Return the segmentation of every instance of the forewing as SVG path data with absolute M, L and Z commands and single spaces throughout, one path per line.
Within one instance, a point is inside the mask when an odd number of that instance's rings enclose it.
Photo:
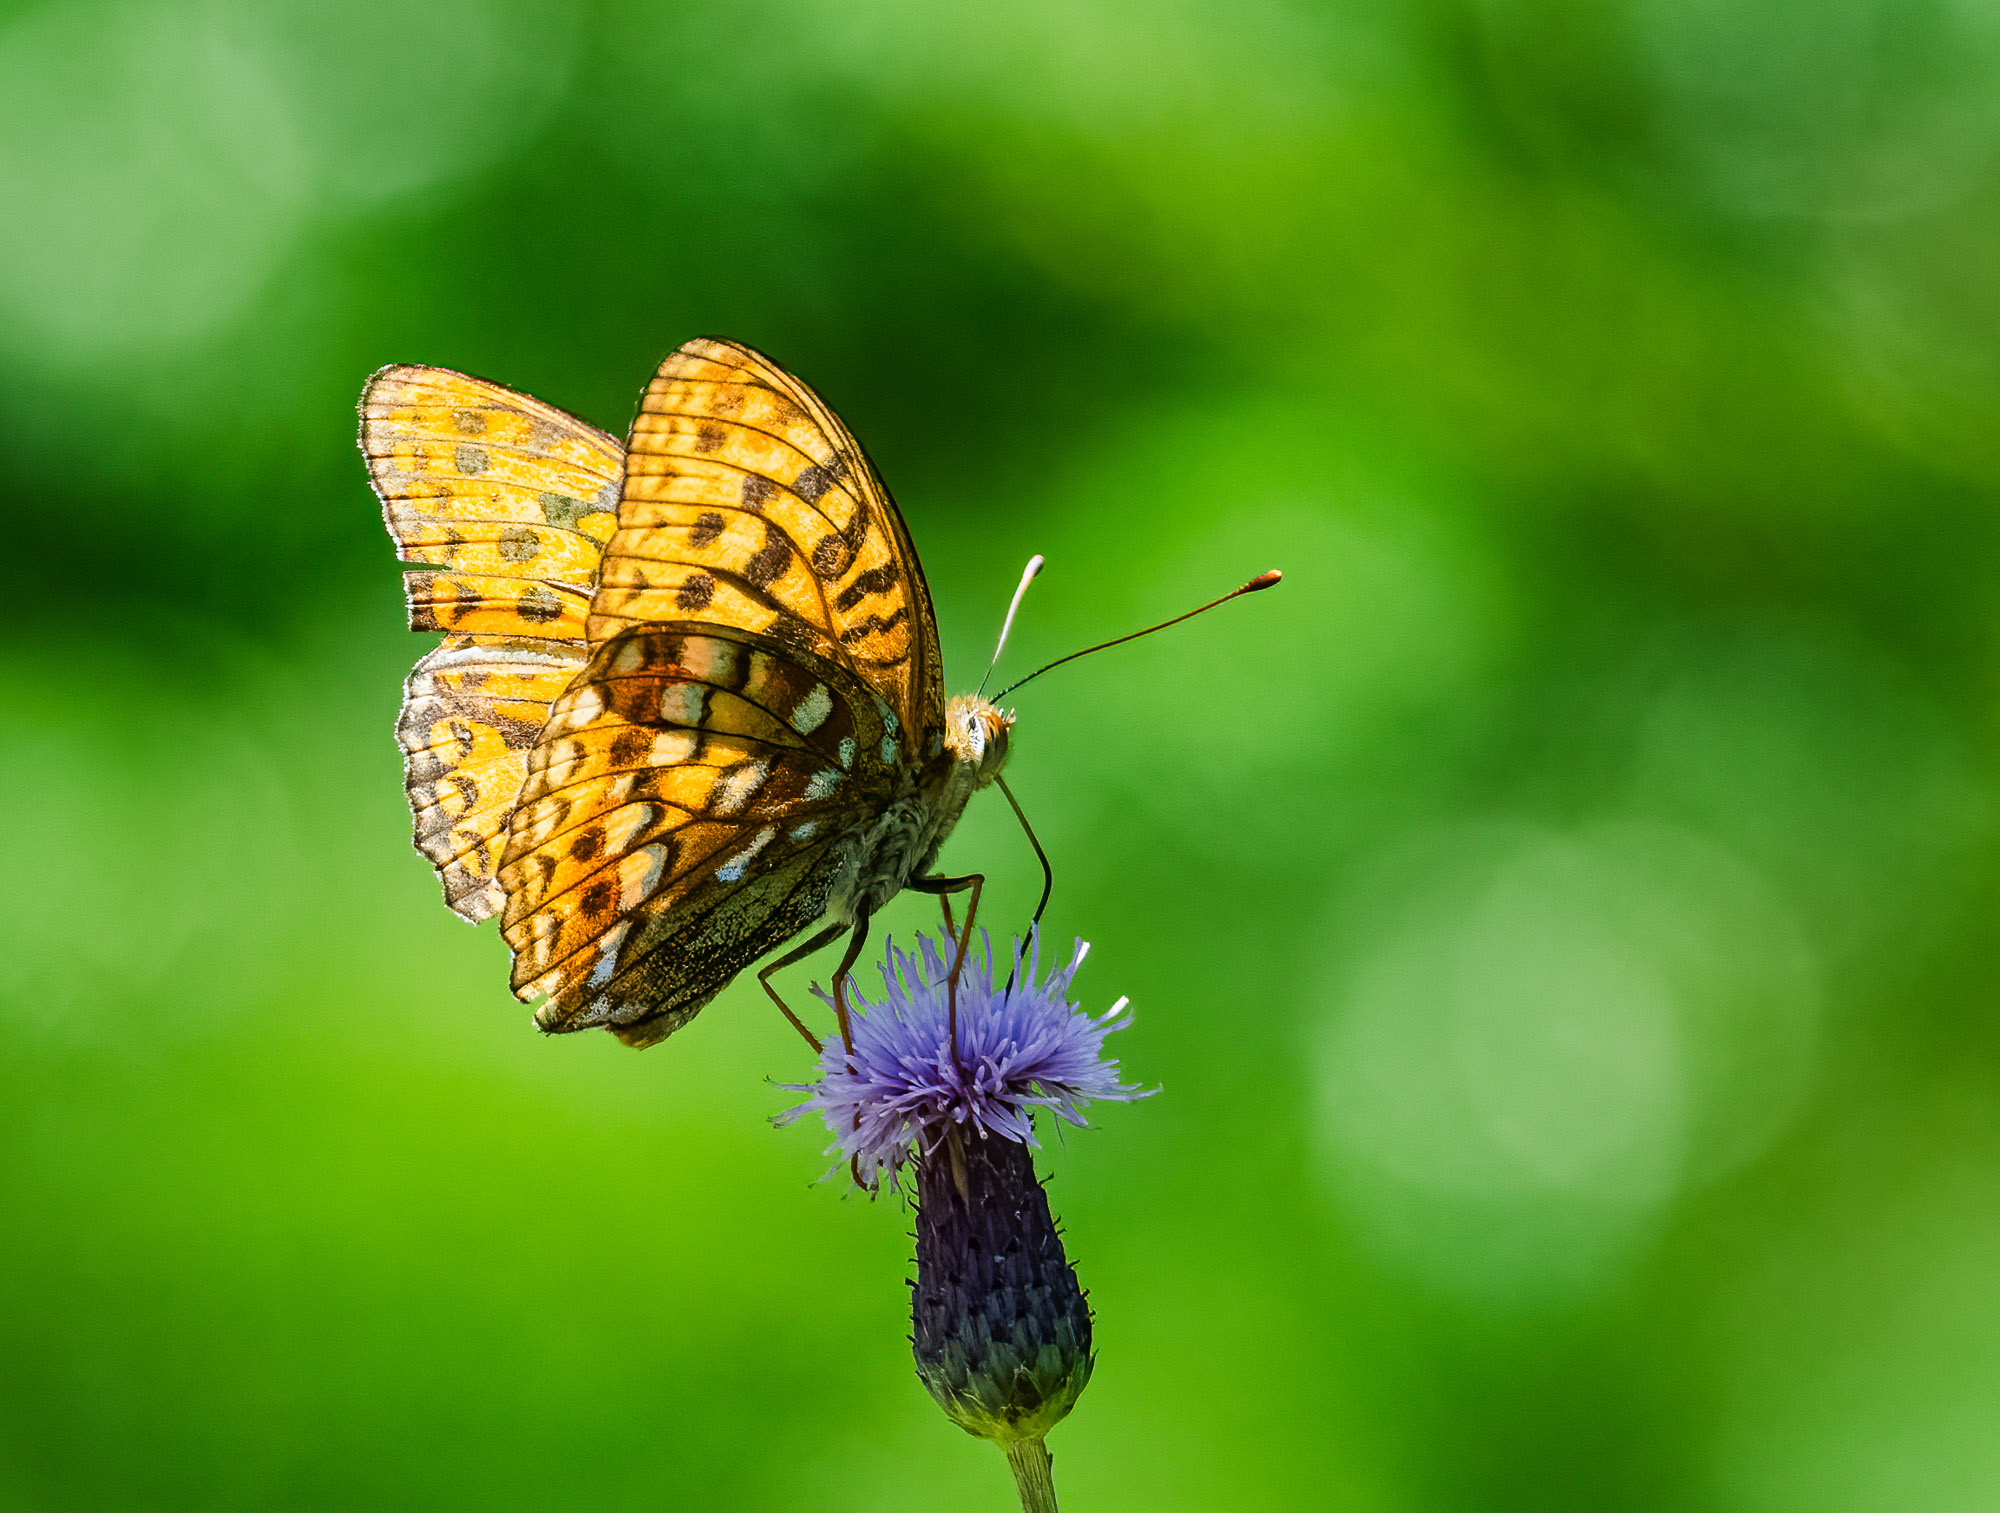
M 473 922 L 499 911 L 503 897 L 494 877 L 526 765 L 551 703 L 585 662 L 582 613 L 611 529 L 623 451 L 612 438 L 532 398 L 445 369 L 397 366 L 373 375 L 361 401 L 361 444 L 390 530 L 404 562 L 411 629 L 452 633 L 411 671 L 397 728 L 418 848 L 438 869 L 449 907 Z
M 404 563 L 411 630 L 581 641 L 588 602 L 614 521 L 624 453 L 615 439 L 552 407 L 483 380 L 437 368 L 392 366 L 373 374 L 363 394 L 361 442 L 388 526 Z
M 739 344 L 698 338 L 669 356 L 647 390 L 630 436 L 617 533 L 610 542 L 587 627 L 593 645 L 640 625 L 692 618 L 754 630 L 844 664 L 881 695 L 905 726 L 926 738 L 942 730 L 943 703 L 937 631 L 928 589 L 901 514 L 857 441 L 808 387 L 772 361 Z
M 821 914 L 838 867 L 837 842 L 887 809 L 903 762 L 899 721 L 880 696 L 840 663 L 757 632 L 685 621 L 627 631 L 593 651 L 588 667 L 556 702 L 529 766 L 499 877 L 508 899 L 502 932 L 515 953 L 513 988 L 522 998 L 549 996 L 537 1019 L 549 1031 L 608 1026 L 643 1044 L 686 1021 L 738 971 Z

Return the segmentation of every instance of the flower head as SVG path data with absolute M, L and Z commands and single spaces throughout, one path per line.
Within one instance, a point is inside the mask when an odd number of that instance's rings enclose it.
M 916 953 L 889 946 L 883 969 L 885 996 L 879 1007 L 849 988 L 852 1047 L 829 1036 L 820 1055 L 820 1081 L 799 1089 L 811 1095 L 784 1119 L 817 1110 L 836 1139 L 834 1148 L 866 1187 L 875 1188 L 913 1155 L 930 1151 L 948 1130 L 1036 1146 L 1031 1114 L 1039 1107 L 1074 1125 L 1084 1124 L 1083 1107 L 1093 1098 L 1129 1100 L 1145 1094 L 1119 1081 L 1117 1063 L 1102 1056 L 1105 1037 L 1130 1023 L 1123 997 L 1097 1018 L 1068 1001 L 1070 983 L 1089 949 L 1079 940 L 1070 961 L 1039 982 L 1039 940 L 1032 936 L 1026 963 L 1017 940 L 1010 986 L 995 987 L 990 940 L 981 957 L 968 953 L 957 985 L 956 1045 L 950 1036 L 949 962 L 936 943 L 919 934 Z

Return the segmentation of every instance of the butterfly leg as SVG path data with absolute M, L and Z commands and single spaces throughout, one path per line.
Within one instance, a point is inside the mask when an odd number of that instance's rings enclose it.
M 867 939 L 870 915 L 865 909 L 857 909 L 848 946 L 834 975 L 832 990 L 837 1018 L 845 1046 L 851 1051 L 853 1044 L 850 1019 L 842 989 Z
M 785 1017 L 802 1036 L 817 1054 L 822 1048 L 821 1042 L 808 1029 L 783 1000 L 769 981 L 772 974 L 805 958 L 837 939 L 846 929 L 846 925 L 834 924 L 806 942 L 760 970 L 757 975 L 758 981 Z
M 1043 875 L 1043 888 L 1030 924 L 1030 936 L 1036 932 L 1052 893 L 1053 874 L 1050 862 L 1022 808 L 1003 778 L 996 776 L 995 780 L 1028 838 L 1041 867 Z M 1011 969 L 1006 989 L 1011 991 L 1015 973 Z
M 949 919 L 948 904 L 942 903 L 949 894 L 964 891 L 970 892 L 964 928 L 956 940 L 955 956 L 948 980 L 948 1022 L 952 1045 L 956 1048 L 956 991 L 964 963 L 984 881 L 984 874 L 968 874 L 960 877 L 930 877 L 911 880 L 905 885 L 914 890 L 938 895 Z

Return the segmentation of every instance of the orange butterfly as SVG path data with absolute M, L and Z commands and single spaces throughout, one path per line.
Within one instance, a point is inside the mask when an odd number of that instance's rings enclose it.
M 698 338 L 668 357 L 648 389 L 626 445 L 535 399 L 444 369 L 392 365 L 375 373 L 362 394 L 361 446 L 404 563 L 411 629 L 446 633 L 409 675 L 398 730 L 419 850 L 438 868 L 449 906 L 472 922 L 500 912 L 517 997 L 546 997 L 535 1018 L 549 1032 L 604 1026 L 633 1046 L 651 1045 L 687 1022 L 743 968 L 824 918 L 827 927 L 758 974 L 768 993 L 811 1040 L 768 981 L 771 973 L 853 931 L 833 986 L 845 1030 L 843 983 L 865 940 L 870 917 L 901 889 L 969 894 L 968 936 L 981 878 L 934 875 L 936 855 L 974 791 L 1000 780 L 1014 717 L 975 693 L 945 701 L 933 605 L 903 519 L 861 446 L 810 389 L 770 360 L 736 343 Z

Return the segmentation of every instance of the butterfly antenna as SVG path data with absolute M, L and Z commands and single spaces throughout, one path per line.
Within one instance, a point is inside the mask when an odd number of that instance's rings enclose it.
M 1111 640 L 1075 652 L 1047 664 L 1011 685 L 996 696 L 995 702 L 1005 699 L 1008 694 L 1052 669 L 1079 658 L 1170 627 L 1216 607 L 1242 595 L 1267 589 L 1281 581 L 1283 574 L 1275 568 L 1260 575 L 1220 598 L 1162 622 Z
M 1038 575 L 1044 564 L 1044 558 L 1037 553 L 1027 563 L 1020 581 L 1012 597 L 993 656 L 976 692 L 981 695 L 1002 654 L 1019 606 L 1029 585 Z

